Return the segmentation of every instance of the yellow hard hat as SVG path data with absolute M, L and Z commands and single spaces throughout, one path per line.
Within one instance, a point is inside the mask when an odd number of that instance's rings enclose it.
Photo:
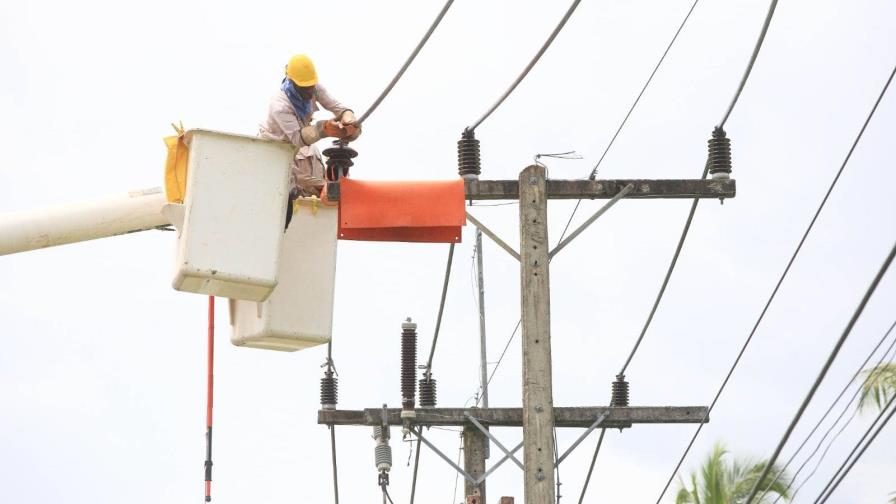
M 289 61 L 286 67 L 286 74 L 297 86 L 304 87 L 315 86 L 318 82 L 317 74 L 313 63 L 307 55 L 301 54 L 292 57 Z

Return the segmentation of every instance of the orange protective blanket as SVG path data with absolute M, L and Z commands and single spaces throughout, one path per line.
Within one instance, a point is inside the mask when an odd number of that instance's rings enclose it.
M 459 243 L 461 239 L 461 226 L 465 225 L 464 194 L 464 184 L 462 179 L 447 181 L 361 181 L 343 177 L 340 182 L 338 238 L 347 240 L 446 243 Z

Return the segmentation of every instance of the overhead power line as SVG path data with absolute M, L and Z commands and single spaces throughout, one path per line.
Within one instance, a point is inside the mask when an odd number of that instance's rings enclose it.
M 730 104 L 718 126 L 719 128 L 723 128 L 727 121 L 743 90 L 758 56 L 760 50 L 763 43 L 775 10 L 778 0 L 772 0 L 769 6 L 768 12 L 756 43 L 752 54 L 743 76 Z
M 447 0 L 443 7 L 425 34 L 395 76 L 374 102 L 358 120 L 359 124 L 364 122 L 380 104 L 391 91 L 424 46 L 443 18 L 452 4 L 454 0 Z
M 872 357 L 881 347 L 896 326 L 895 320 L 877 344 L 868 354 L 865 359 L 857 368 L 855 372 L 832 402 L 829 407 L 816 423 L 812 429 L 775 476 L 772 482 L 767 486 L 760 498 L 760 503 L 764 496 L 779 479 L 795 459 L 844 395 L 859 376 Z M 856 390 L 850 401 L 845 406 L 842 412 L 827 430 L 815 449 L 800 466 L 794 474 L 787 486 L 788 491 L 793 484 L 799 474 L 817 452 L 826 438 L 833 430 L 845 414 L 846 410 L 851 406 L 861 389 L 861 385 Z M 882 363 L 896 343 L 895 337 L 890 345 L 881 355 L 878 365 Z M 776 503 L 783 495 L 779 494 L 775 501 Z
M 653 69 L 650 75 L 646 81 L 608 144 L 589 175 L 589 180 L 594 180 L 598 169 L 603 160 L 610 149 L 640 100 L 665 59 L 691 15 L 700 0 L 695 0 L 686 14 L 672 38 Z
M 853 408 L 853 412 L 844 424 L 830 440 L 818 460 L 815 466 L 808 476 L 804 479 L 791 495 L 791 501 L 794 499 L 801 489 L 814 475 L 829 452 L 833 444 L 856 417 L 858 410 Z M 852 398 L 843 409 L 839 417 L 829 429 L 822 438 L 813 452 L 803 465 L 807 464 L 810 458 L 820 448 L 824 441 L 839 421 L 849 409 L 861 391 L 865 383 L 867 383 L 882 370 L 873 368 L 873 372 L 869 374 L 860 386 L 856 390 Z M 880 366 L 889 353 L 889 350 L 878 362 L 877 366 Z M 888 356 L 891 361 L 896 355 L 896 354 Z M 772 503 L 775 504 L 780 498 L 780 496 Z
M 896 411 L 896 407 L 891 407 L 896 399 L 896 395 L 894 395 L 881 410 L 878 416 L 859 441 L 831 480 L 813 504 L 822 504 L 826 502 L 849 472 L 893 416 Z M 872 428 L 879 422 L 889 407 L 890 411 L 871 436 L 867 442 L 855 456 L 848 466 L 844 467 L 849 459 L 855 453 L 859 446 L 871 432 Z M 826 495 L 823 493 L 827 491 Z
M 637 351 L 652 321 L 675 267 L 700 199 L 695 198 L 693 202 L 675 252 L 653 306 L 638 338 L 631 352 L 619 374 L 623 374 Z M 733 98 L 722 120 L 717 128 L 722 129 L 739 97 L 749 77 L 763 42 L 778 0 L 772 0 L 764 24 L 746 69 Z M 710 161 L 708 158 L 701 180 L 706 178 L 710 165 Z M 596 174 L 597 166 L 595 166 L 591 179 Z
M 599 167 L 637 105 L 671 49 L 699 1 L 695 0 L 680 24 L 677 30 L 659 59 L 648 78 L 645 82 L 616 131 L 589 175 L 589 180 L 594 180 Z M 582 200 L 579 198 L 566 224 L 558 242 L 562 241 L 565 236 Z
M 452 242 L 449 247 L 449 252 L 445 272 L 443 285 L 433 339 L 425 370 L 427 380 L 431 377 L 431 369 L 436 347 L 447 294 L 447 290 L 451 272 L 455 244 Z
M 562 29 L 577 7 L 581 0 L 574 0 L 559 23 L 539 50 L 508 89 L 504 93 L 477 121 L 470 126 L 465 130 L 472 132 L 495 111 L 523 80 L 545 52 Z
M 744 504 L 750 504 L 759 492 L 761 484 L 767 476 L 811 400 L 838 354 L 879 283 L 887 271 L 896 253 L 896 242 L 870 285 L 853 315 L 834 347 L 790 424 L 779 442 L 773 454 L 768 460 L 762 473 L 756 481 Z
M 755 323 L 713 399 L 707 411 L 706 417 L 710 414 L 740 361 L 751 341 L 794 262 L 838 181 L 870 121 L 896 73 L 895 66 L 857 135 L 826 193 L 792 255 Z M 675 466 L 657 500 L 657 504 L 659 504 L 675 477 L 688 453 L 702 430 L 704 423 L 700 423 L 698 427 Z

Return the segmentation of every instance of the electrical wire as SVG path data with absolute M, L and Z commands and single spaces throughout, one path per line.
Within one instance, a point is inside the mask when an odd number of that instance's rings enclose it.
M 451 500 L 453 504 L 456 502 L 456 499 L 458 483 L 459 473 L 456 472 L 455 477 L 454 488 L 452 498 Z M 461 433 L 460 437 L 460 441 L 458 451 L 458 456 L 456 465 L 460 465 L 460 461 L 462 453 L 463 447 L 463 437 Z
M 834 400 L 809 433 L 776 475 L 760 497 L 760 502 L 784 473 L 808 442 L 857 378 L 870 360 L 883 344 L 896 326 L 895 320 L 877 344 L 869 353 L 865 359 L 857 368 L 855 372 Z M 814 450 L 806 459 L 792 476 L 787 488 L 788 491 L 802 470 L 819 450 L 824 441 L 840 421 L 857 396 L 861 388 L 859 386 L 841 413 L 825 433 Z M 896 344 L 896 337 L 882 354 L 878 363 L 879 366 Z M 776 503 L 783 495 L 779 494 L 775 501 Z
M 505 355 L 505 354 L 518 331 L 521 325 L 521 318 L 517 323 L 511 335 L 508 339 L 502 352 L 486 383 L 486 386 L 490 385 L 493 378 Z M 478 407 L 478 400 L 476 403 Z
M 630 353 L 618 374 L 623 375 L 638 349 L 651 323 L 664 294 L 676 265 L 693 220 L 700 199 L 696 197 L 693 201 L 681 235 L 669 266 L 654 303 L 638 337 Z M 705 179 L 709 170 L 709 160 L 707 160 L 701 179 Z
M 675 267 L 700 200 L 696 197 L 692 203 L 685 225 L 660 289 L 650 312 L 640 334 L 635 343 L 619 374 L 623 374 L 627 368 L 638 349 L 652 321 Z M 594 180 L 597 169 L 620 132 L 665 58 L 697 4 L 695 0 L 666 49 L 634 102 L 589 176 L 589 179 Z M 562 242 L 582 200 L 578 200 L 569 218 L 558 242 Z M 709 169 L 709 160 L 707 159 L 701 179 L 705 179 Z
M 413 473 L 410 497 L 410 504 L 414 504 L 415 498 L 417 479 L 418 470 L 419 466 L 420 446 L 419 440 L 416 444 Z
M 391 497 L 388 492 L 386 483 L 383 483 L 380 485 L 383 493 L 384 498 L 387 499 L 390 504 L 394 504 Z
M 771 0 L 769 8 L 763 26 L 746 69 L 737 89 L 718 127 L 723 129 L 729 117 L 743 90 L 758 56 L 758 54 L 763 43 L 777 4 L 779 0 Z
M 699 1 L 695 0 L 688 11 L 654 68 L 614 134 L 597 162 L 593 168 L 588 178 L 594 181 L 599 167 L 637 105 L 671 49 Z M 578 209 L 582 200 L 579 199 L 570 216 L 558 241 L 558 243 L 562 241 L 565 236 Z
M 338 474 L 337 469 L 336 448 L 335 429 L 335 425 L 329 425 L 331 446 L 332 469 L 334 489 L 334 496 L 335 504 L 339 503 Z
M 853 315 L 831 352 L 820 372 L 781 439 L 773 454 L 768 460 L 763 471 L 757 480 L 744 504 L 750 504 L 759 492 L 761 484 L 767 476 L 783 448 L 824 378 L 850 333 L 880 281 L 887 271 L 896 254 L 896 242 L 870 285 Z
M 601 448 L 604 437 L 607 428 L 602 428 L 598 439 L 596 447 L 586 478 L 585 482 L 583 486 L 578 504 L 582 504 L 584 499 L 585 494 L 591 479 L 592 474 L 599 452 Z
M 540 49 L 512 84 L 496 102 L 474 123 L 470 126 L 465 130 L 472 132 L 496 110 L 515 89 L 527 75 L 547 49 L 562 29 L 577 7 L 581 0 L 574 0 L 561 20 Z
M 836 478 L 840 471 L 843 471 L 835 483 L 833 478 L 828 484 L 822 492 L 828 491 L 826 495 L 821 495 L 816 499 L 815 504 L 822 504 L 827 501 L 855 464 L 873 442 L 877 436 L 886 425 L 896 412 L 896 407 L 893 407 L 883 421 L 877 428 L 865 444 L 846 467 L 842 466 L 838 470 L 834 477 Z M 851 456 L 868 435 L 876 423 L 880 421 L 887 409 L 891 407 L 896 399 L 896 394 L 888 401 L 885 407 L 881 409 L 880 413 L 849 455 Z M 847 463 L 845 459 L 844 465 Z
M 427 380 L 431 377 L 431 369 L 439 333 L 445 303 L 447 294 L 447 290 L 449 282 L 453 257 L 454 253 L 455 243 L 450 244 L 449 250 L 440 302 L 430 353 L 427 362 L 425 370 Z
M 895 66 L 888 79 L 850 148 L 845 158 L 797 246 L 777 283 L 724 379 L 721 384 L 711 403 L 703 420 L 698 426 L 695 432 L 678 461 L 657 500 L 657 504 L 659 504 L 675 477 L 682 464 L 705 424 L 705 419 L 710 414 L 740 361 L 760 324 L 807 238 L 852 155 L 865 130 L 896 73 Z
M 859 409 L 854 409 L 852 414 L 834 436 L 832 437 L 813 469 L 793 492 L 790 500 L 793 501 L 806 482 L 814 476 L 834 443 L 855 418 Z M 876 367 L 871 369 L 875 370 L 867 376 L 862 385 L 857 389 L 849 402 L 843 409 L 840 415 L 819 443 L 816 448 L 799 469 L 797 475 L 802 469 L 802 468 L 820 448 L 826 438 L 856 399 L 864 384 L 869 382 L 879 371 L 878 367 L 881 365 L 889 350 L 878 362 Z M 889 356 L 889 360 L 892 360 L 896 354 Z M 776 503 L 780 498 L 779 494 L 779 498 L 774 501 Z
M 358 124 L 363 123 L 391 91 L 421 50 L 441 21 L 452 4 L 454 0 L 448 0 L 445 4 L 428 30 L 392 80 L 374 102 L 358 120 Z
M 637 105 L 671 49 L 695 8 L 700 0 L 695 0 L 686 14 L 672 38 L 634 101 L 605 149 L 589 175 L 589 180 L 594 180 L 596 176 L 598 168 L 602 162 Z

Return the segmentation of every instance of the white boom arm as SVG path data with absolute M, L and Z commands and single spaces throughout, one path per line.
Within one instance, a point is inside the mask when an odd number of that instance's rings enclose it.
M 170 224 L 170 220 L 160 213 L 167 202 L 162 188 L 151 188 L 75 204 L 34 211 L 0 214 L 0 255 L 4 255 L 47 247 L 90 240 L 146 230 Z

